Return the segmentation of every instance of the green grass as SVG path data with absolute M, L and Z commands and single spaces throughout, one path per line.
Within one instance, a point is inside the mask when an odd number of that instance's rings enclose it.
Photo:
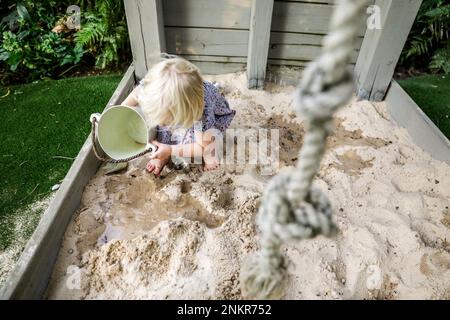
M 420 76 L 398 81 L 403 88 L 421 108 L 427 115 L 440 129 L 446 137 L 450 139 L 450 75 L 428 75 L 424 76 Z
M 115 75 L 80 78 L 73 78 L 55 81 L 47 81 L 11 87 L 9 95 L 0 99 L 0 135 L 1 139 L 0 150 L 0 253 L 16 243 L 18 234 L 27 239 L 35 229 L 43 210 L 30 210 L 30 205 L 50 194 L 52 186 L 61 182 L 73 161 L 59 157 L 75 158 L 90 131 L 89 114 L 102 111 L 122 77 Z M 9 89 L 0 87 L 0 96 L 5 95 Z

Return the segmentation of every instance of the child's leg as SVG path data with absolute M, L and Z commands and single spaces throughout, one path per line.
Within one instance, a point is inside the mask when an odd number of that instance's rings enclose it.
M 203 133 L 203 141 L 206 141 L 206 145 L 204 149 L 203 156 L 203 169 L 206 171 L 210 171 L 215 169 L 219 166 L 220 162 L 220 152 L 222 147 L 220 143 L 221 135 L 216 132 L 212 130 L 208 130 Z

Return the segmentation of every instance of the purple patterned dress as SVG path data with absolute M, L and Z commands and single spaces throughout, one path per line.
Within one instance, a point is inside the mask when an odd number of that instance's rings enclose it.
M 235 115 L 236 111 L 231 109 L 225 98 L 221 95 L 216 87 L 211 82 L 203 81 L 204 91 L 204 102 L 205 104 L 203 114 L 196 124 L 187 130 L 180 127 L 158 126 L 157 129 L 157 140 L 162 143 L 174 145 L 177 144 L 187 144 L 195 142 L 194 131 L 200 131 L 204 132 L 210 129 L 216 129 L 223 133 L 227 129 Z

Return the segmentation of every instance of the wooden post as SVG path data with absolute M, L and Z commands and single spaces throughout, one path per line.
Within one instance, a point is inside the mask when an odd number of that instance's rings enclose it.
M 162 0 L 124 0 L 129 35 L 135 69 L 136 78 L 142 79 L 151 65 L 159 61 L 160 53 L 165 51 L 166 44 L 165 43 L 162 2 Z
M 423 0 L 376 0 L 374 5 L 380 7 L 382 29 L 367 29 L 357 62 L 355 68 L 355 74 L 357 90 L 357 94 L 360 99 L 365 99 L 373 101 L 382 101 L 385 96 L 392 79 L 394 71 L 422 1 Z
M 248 87 L 251 88 L 263 89 L 267 65 L 270 38 L 272 14 L 273 10 L 274 0 L 253 0 L 252 5 L 250 21 L 250 27 L 247 64 L 247 71 Z

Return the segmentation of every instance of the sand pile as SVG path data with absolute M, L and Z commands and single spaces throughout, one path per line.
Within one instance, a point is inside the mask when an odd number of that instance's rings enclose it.
M 67 229 L 58 260 L 47 294 L 48 298 L 95 299 L 117 298 L 146 299 L 237 299 L 241 298 L 238 279 L 240 266 L 246 255 L 257 249 L 257 232 L 253 223 L 262 191 L 270 176 L 260 174 L 260 167 L 253 165 L 226 165 L 215 171 L 204 173 L 194 167 L 190 172 L 171 171 L 159 180 L 144 172 L 145 158 L 132 162 L 127 171 L 108 176 L 101 169 L 85 189 L 81 205 Z M 285 252 L 292 262 L 290 267 L 291 279 L 285 299 L 333 299 L 366 298 L 393 299 L 418 298 L 449 299 L 450 295 L 450 167 L 431 158 L 414 144 L 405 130 L 396 126 L 390 118 L 383 103 L 354 102 L 337 113 L 335 135 L 329 141 L 329 148 L 314 184 L 329 196 L 334 208 L 334 215 L 340 230 L 336 239 L 318 239 L 285 245 Z M 304 131 L 301 121 L 292 114 L 291 97 L 294 88 L 271 85 L 266 92 L 246 90 L 244 74 L 208 77 L 220 83 L 230 104 L 237 112 L 232 128 L 276 128 L 280 130 L 280 170 L 287 170 L 296 162 Z

